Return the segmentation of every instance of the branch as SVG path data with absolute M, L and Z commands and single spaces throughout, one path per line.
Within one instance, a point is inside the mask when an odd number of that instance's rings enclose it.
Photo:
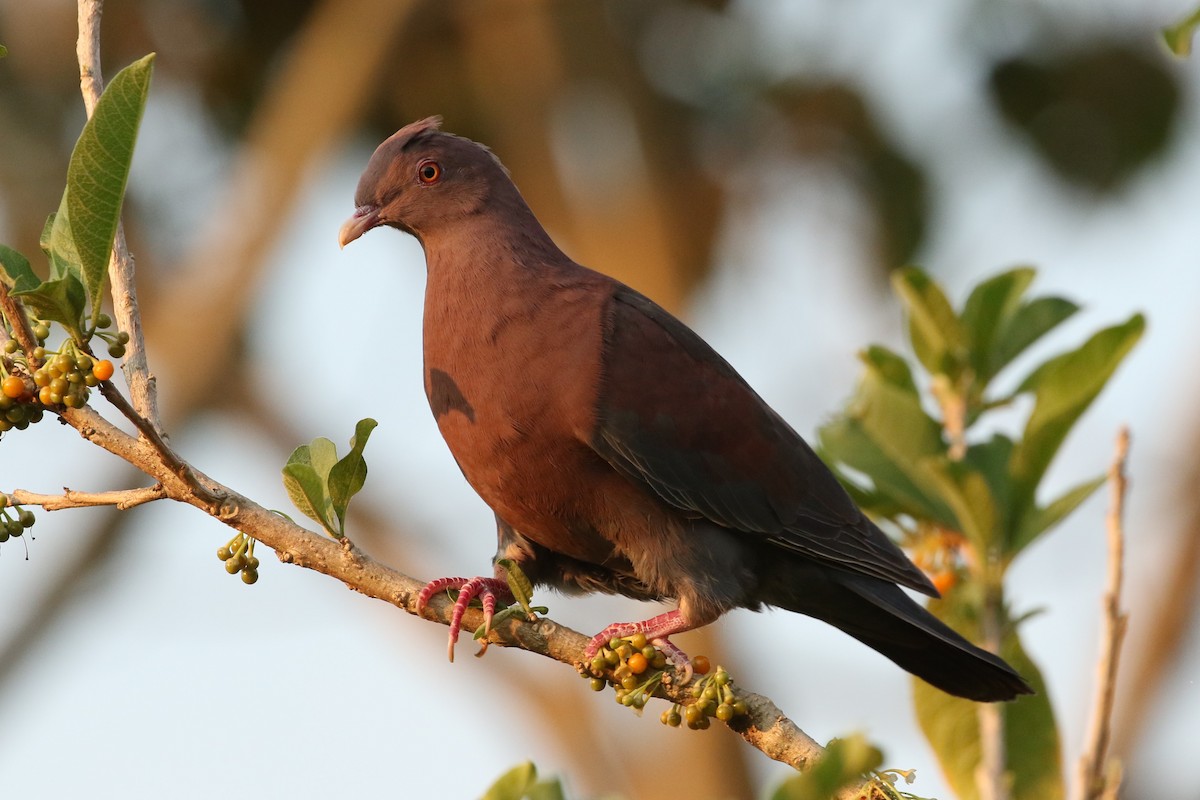
M 356 592 L 388 602 L 416 616 L 416 599 L 424 583 L 372 560 L 348 539 L 333 541 L 301 527 L 215 481 L 181 461 L 190 481 L 161 457 L 158 445 L 120 430 L 90 407 L 65 410 L 60 417 L 84 438 L 134 465 L 160 484 L 149 489 L 102 493 L 91 498 L 145 502 L 165 497 L 191 505 L 272 548 L 282 562 L 295 564 L 336 578 Z M 750 692 L 740 692 L 748 707 L 749 715 L 729 721 L 728 727 L 766 755 L 802 771 L 823 754 L 824 750 L 767 698 Z M 589 637 L 545 617 L 532 623 L 513 619 L 493 627 L 488 643 L 522 649 L 578 667 L 582 662 Z M 446 625 L 450 623 L 452 603 L 444 595 L 435 598 L 426 609 L 425 616 Z M 683 705 L 694 701 L 685 688 L 674 685 L 660 688 L 658 695 Z M 470 609 L 463 620 L 464 630 L 473 631 L 483 622 L 482 610 Z M 51 504 L 68 502 L 73 496 L 49 497 L 18 490 L 12 493 L 19 498 L 44 498 Z
M 0 281 L 0 312 L 8 321 L 15 338 L 31 363 L 34 362 L 33 353 L 37 346 L 36 339 L 23 308 L 18 301 L 10 296 L 7 286 Z
M 136 291 L 134 262 L 126 243 L 123 224 L 118 223 L 109 265 L 109 275 L 117 329 L 126 332 L 129 336 L 122 367 L 129 388 L 133 406 L 153 430 L 161 434 L 163 428 L 158 408 L 156 381 L 148 366 Z M 103 0 L 79 0 L 77 54 L 80 70 L 80 85 L 86 112 L 89 120 L 104 88 L 100 57 L 100 23 L 103 10 Z
M 47 511 L 100 506 L 114 506 L 119 510 L 126 510 L 150 502 L 164 498 L 166 495 L 160 483 L 150 487 L 92 493 L 76 491 L 65 487 L 63 495 L 52 495 L 40 494 L 23 490 L 14 490 L 11 496 L 18 504 L 39 506 Z
M 1079 800 L 1096 800 L 1115 796 L 1120 783 L 1120 769 L 1115 765 L 1109 765 L 1107 755 L 1110 738 L 1110 728 L 1121 646 L 1127 629 L 1127 615 L 1121 611 L 1120 600 L 1123 578 L 1124 544 L 1123 522 L 1125 497 L 1127 490 L 1126 466 L 1130 439 L 1128 427 L 1121 427 L 1117 436 L 1114 459 L 1109 471 L 1110 493 L 1110 509 L 1107 516 L 1108 570 L 1106 588 L 1103 600 L 1104 614 L 1102 619 L 1101 648 L 1097 668 L 1097 685 L 1086 745 L 1079 762 L 1076 796 Z

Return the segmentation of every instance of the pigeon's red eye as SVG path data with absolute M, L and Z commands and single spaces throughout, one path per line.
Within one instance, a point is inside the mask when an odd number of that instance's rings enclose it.
M 436 161 L 430 160 L 424 160 L 419 164 L 417 172 L 419 181 L 423 184 L 430 185 L 439 181 L 442 175 L 442 169 Z

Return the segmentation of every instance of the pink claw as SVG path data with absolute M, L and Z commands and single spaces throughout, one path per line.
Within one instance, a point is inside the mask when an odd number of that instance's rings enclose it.
M 609 625 L 592 638 L 585 649 L 585 657 L 590 661 L 611 639 L 629 637 L 639 633 L 645 635 L 650 642 L 659 648 L 676 669 L 680 686 L 690 683 L 694 671 L 690 659 L 685 652 L 669 641 L 669 635 L 690 630 L 693 626 L 685 619 L 679 609 L 639 622 L 615 623 Z
M 432 597 L 439 592 L 449 589 L 458 589 L 458 595 L 452 611 L 448 647 L 448 658 L 453 663 L 455 645 L 459 636 L 462 618 L 471 600 L 478 596 L 483 606 L 485 630 L 489 631 L 493 619 L 498 598 L 505 598 L 506 602 L 511 602 L 513 598 L 506 582 L 495 578 L 477 577 L 469 579 L 461 577 L 448 577 L 435 580 L 427 584 L 419 593 L 416 604 L 418 613 L 422 612 Z

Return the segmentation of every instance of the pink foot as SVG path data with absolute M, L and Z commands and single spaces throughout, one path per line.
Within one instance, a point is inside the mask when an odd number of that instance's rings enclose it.
M 418 595 L 417 604 L 418 615 L 422 612 L 432 597 L 439 592 L 449 589 L 458 589 L 459 593 L 452 612 L 448 646 L 448 658 L 453 663 L 455 645 L 459 636 L 462 618 L 471 600 L 477 597 L 482 601 L 485 623 L 485 630 L 489 631 L 494 616 L 497 599 L 503 599 L 505 603 L 512 602 L 513 598 L 506 582 L 495 578 L 477 577 L 469 579 L 461 577 L 448 577 L 435 580 L 427 584 Z
M 687 685 L 694 674 L 690 659 L 685 652 L 669 641 L 670 635 L 693 629 L 693 625 L 687 621 L 679 610 L 674 610 L 640 622 L 622 623 L 612 623 L 593 637 L 585 649 L 585 658 L 589 660 L 613 638 L 625 638 L 639 633 L 644 634 L 651 643 L 660 649 L 670 662 L 675 666 L 679 679 L 679 685 Z

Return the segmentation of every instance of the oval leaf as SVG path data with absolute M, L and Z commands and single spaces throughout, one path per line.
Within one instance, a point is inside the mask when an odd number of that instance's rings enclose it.
M 895 290 L 907 307 L 909 318 L 910 335 L 915 354 L 930 373 L 957 377 L 961 365 L 960 361 L 967 345 L 961 323 L 940 286 L 925 273 L 912 266 L 895 271 L 892 282 Z
M 1009 471 L 1012 476 L 1014 519 L 1024 516 L 1033 505 L 1037 486 L 1071 428 L 1100 392 L 1124 358 L 1141 337 L 1145 327 L 1144 317 L 1138 313 L 1125 323 L 1102 330 L 1077 349 L 1049 360 L 1036 369 L 1022 384 L 1018 391 L 1034 393 L 1035 406 L 1026 424 L 1023 437 L 1014 449 Z
M 92 302 L 92 314 L 99 313 L 102 287 L 119 220 L 135 144 L 150 84 L 154 54 L 149 54 L 117 73 L 102 94 L 73 151 L 68 171 L 67 204 L 70 213 L 71 231 L 79 257 L 85 284 Z

